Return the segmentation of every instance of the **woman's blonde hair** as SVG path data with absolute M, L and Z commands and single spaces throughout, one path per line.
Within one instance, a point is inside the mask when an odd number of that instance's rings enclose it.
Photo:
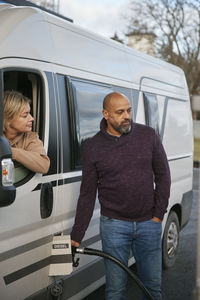
M 4 134 L 6 132 L 9 125 L 9 122 L 13 119 L 17 117 L 21 114 L 24 109 L 24 108 L 28 103 L 30 106 L 31 100 L 19 92 L 15 91 L 5 91 L 4 94 L 4 115 L 3 126 L 3 130 Z

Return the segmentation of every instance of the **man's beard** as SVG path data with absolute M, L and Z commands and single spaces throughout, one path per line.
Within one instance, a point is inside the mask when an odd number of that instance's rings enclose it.
M 129 121 L 129 124 L 128 125 L 124 125 L 123 122 L 121 125 L 117 126 L 113 124 L 112 125 L 113 128 L 122 135 L 127 134 L 131 131 L 131 121 L 129 120 L 125 120 L 126 122 Z

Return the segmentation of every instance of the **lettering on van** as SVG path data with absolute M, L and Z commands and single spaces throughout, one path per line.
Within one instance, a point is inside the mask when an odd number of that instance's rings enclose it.
M 53 249 L 65 249 L 69 248 L 69 244 L 53 244 L 52 248 L 53 246 Z

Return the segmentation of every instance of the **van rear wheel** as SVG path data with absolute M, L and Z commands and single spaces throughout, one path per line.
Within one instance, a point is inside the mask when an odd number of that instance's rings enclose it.
M 179 245 L 179 231 L 180 229 L 179 222 L 177 214 L 173 211 L 169 214 L 165 227 L 164 234 L 163 233 L 162 247 L 163 257 L 162 255 L 163 269 L 167 269 L 173 266 L 175 263 L 177 256 L 178 249 Z

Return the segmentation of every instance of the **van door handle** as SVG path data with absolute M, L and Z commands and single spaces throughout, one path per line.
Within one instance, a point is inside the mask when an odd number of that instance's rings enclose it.
M 53 208 L 53 188 L 51 183 L 43 183 L 41 187 L 40 204 L 40 210 L 41 218 L 43 219 L 47 218 L 51 215 Z

